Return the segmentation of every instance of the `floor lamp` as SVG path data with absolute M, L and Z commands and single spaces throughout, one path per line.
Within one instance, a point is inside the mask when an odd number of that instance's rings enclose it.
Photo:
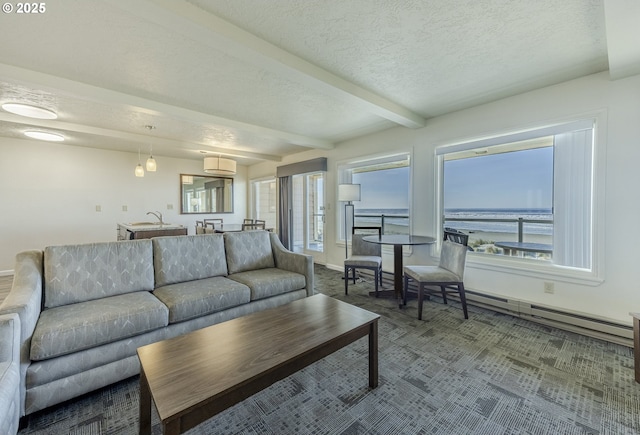
M 345 202 L 345 213 L 344 225 L 345 239 L 345 258 L 348 258 L 348 224 L 347 211 L 350 206 L 351 210 L 351 227 L 354 227 L 354 206 L 351 201 L 360 201 L 361 188 L 361 184 L 339 184 L 338 189 L 338 200 Z

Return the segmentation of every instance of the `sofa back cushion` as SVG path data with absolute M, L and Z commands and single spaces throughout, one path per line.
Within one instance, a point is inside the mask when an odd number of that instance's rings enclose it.
M 153 247 L 156 288 L 171 284 L 219 276 L 227 276 L 227 264 L 225 254 L 225 248 L 222 234 L 206 234 L 202 235 L 157 237 L 153 239 Z
M 224 240 L 229 274 L 237 273 L 249 270 L 263 269 L 275 266 L 269 234 L 267 231 L 252 231 L 230 232 L 224 233 Z
M 152 240 L 125 241 L 46 247 L 44 253 L 45 300 L 44 307 L 49 308 L 139 291 L 152 291 L 154 282 Z

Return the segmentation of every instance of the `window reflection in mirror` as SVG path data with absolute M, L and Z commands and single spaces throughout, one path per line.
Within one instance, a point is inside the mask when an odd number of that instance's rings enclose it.
M 181 214 L 227 213 L 233 213 L 233 179 L 224 177 L 187 174 L 180 174 L 181 200 Z

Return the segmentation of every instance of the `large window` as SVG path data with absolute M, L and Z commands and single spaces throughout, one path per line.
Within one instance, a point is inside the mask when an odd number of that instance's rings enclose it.
M 594 127 L 592 119 L 474 142 L 442 147 L 437 150 L 442 176 L 441 192 L 442 202 L 441 224 L 443 228 L 451 228 L 469 234 L 469 244 L 475 253 L 504 257 L 513 257 L 589 271 L 593 268 L 593 173 Z
M 276 215 L 277 211 L 276 206 L 276 183 L 275 179 L 271 178 L 270 179 L 262 180 L 252 181 L 252 193 L 254 218 L 264 220 L 267 228 L 276 228 Z
M 358 162 L 347 163 L 339 165 L 339 183 L 346 183 L 359 184 L 361 188 L 361 200 L 353 202 L 354 208 L 354 221 L 356 226 L 382 226 L 384 234 L 408 234 L 410 220 L 409 207 L 410 191 L 409 187 L 410 179 L 410 160 L 407 152 L 396 155 L 359 160 Z M 339 240 L 344 240 L 344 213 L 340 213 L 340 231 Z

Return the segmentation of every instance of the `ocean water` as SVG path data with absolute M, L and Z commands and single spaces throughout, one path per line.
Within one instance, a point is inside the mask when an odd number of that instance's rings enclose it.
M 518 233 L 518 222 L 501 222 L 465 221 L 464 219 L 507 219 L 516 220 L 520 218 L 527 220 L 553 220 L 553 215 L 551 209 L 528 208 L 494 209 L 480 208 L 473 209 L 445 209 L 445 226 L 470 233 L 479 232 L 508 233 Z M 378 215 L 385 214 L 385 225 L 408 226 L 408 219 L 398 216 L 409 216 L 409 209 L 355 209 L 356 219 L 356 225 L 380 225 L 380 217 L 357 216 L 363 214 Z M 553 235 L 553 223 L 525 223 L 523 227 L 524 234 Z M 459 221 L 447 221 L 448 218 L 463 219 Z
M 550 209 L 529 208 L 497 209 L 445 209 L 445 226 L 454 228 L 471 233 L 479 231 L 499 233 L 518 233 L 518 222 L 491 222 L 475 221 L 471 220 L 467 221 L 447 221 L 448 218 L 465 219 L 508 219 L 515 220 L 522 218 L 525 220 L 553 220 L 553 215 Z M 523 234 L 553 235 L 553 223 L 524 223 L 523 228 Z
M 391 225 L 408 227 L 409 219 L 408 221 L 409 209 L 379 208 L 380 209 L 355 209 L 355 222 L 357 226 L 375 226 L 381 224 L 381 220 L 380 215 L 384 214 L 385 218 L 385 226 Z M 358 216 L 361 215 L 375 215 L 378 217 L 370 216 Z

